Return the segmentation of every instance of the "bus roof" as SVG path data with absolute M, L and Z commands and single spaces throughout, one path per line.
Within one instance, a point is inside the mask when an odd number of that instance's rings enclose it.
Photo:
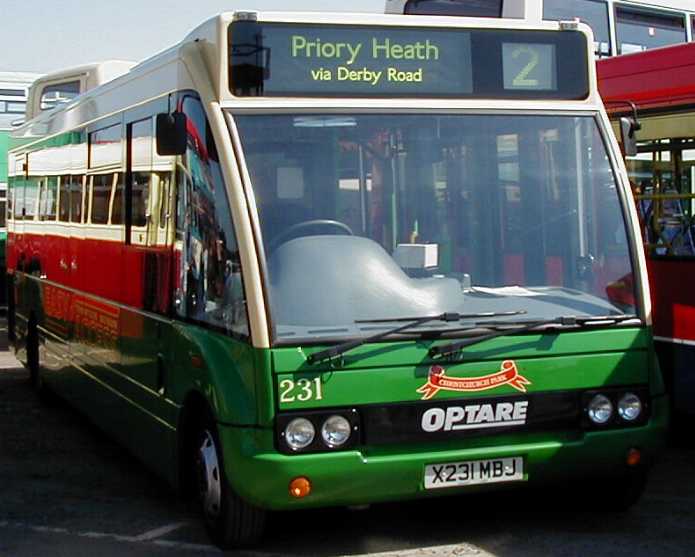
M 41 74 L 26 72 L 4 72 L 3 70 L 0 74 L 0 84 L 4 84 L 11 85 L 15 84 L 21 87 L 25 87 L 31 84 L 34 80 L 38 78 Z
M 58 70 L 44 75 L 33 81 L 28 96 L 26 116 L 30 120 L 42 111 L 41 101 L 44 91 L 48 88 L 55 88 L 63 84 L 74 82 L 79 84 L 79 93 L 98 87 L 126 73 L 135 66 L 135 62 L 116 60 L 109 60 L 100 62 L 95 62 Z
M 306 98 L 269 99 L 265 98 L 240 99 L 230 93 L 228 74 L 227 35 L 229 25 L 235 21 L 316 25 L 336 25 L 439 28 L 463 28 L 560 31 L 578 29 L 589 35 L 589 45 L 592 41 L 590 28 L 582 23 L 532 22 L 516 19 L 411 16 L 406 19 L 397 15 L 371 14 L 278 12 L 237 11 L 223 13 L 209 19 L 194 29 L 179 43 L 129 68 L 121 67 L 122 75 L 93 88 L 55 109 L 40 114 L 15 131 L 16 136 L 25 138 L 50 135 L 95 119 L 93 99 L 99 99 L 99 115 L 109 114 L 150 99 L 161 97 L 175 90 L 196 89 L 204 99 L 225 105 L 268 106 L 273 103 L 288 107 L 308 104 Z M 589 94 L 584 100 L 562 101 L 563 109 L 577 109 L 596 108 L 598 99 L 596 94 L 594 64 L 588 64 Z M 412 99 L 398 100 L 359 99 L 354 106 L 375 106 L 379 103 L 392 108 L 412 108 Z M 516 106 L 531 109 L 549 108 L 549 100 L 510 101 Z M 345 106 L 334 99 L 313 98 L 310 105 L 316 108 Z M 452 106 L 457 100 L 443 100 L 427 101 L 420 99 L 424 106 Z M 490 100 L 478 101 L 480 108 L 490 104 Z M 475 100 L 463 100 L 467 106 L 475 105 Z M 589 60 L 592 55 L 587 47 L 586 55 Z M 67 78 L 68 70 L 62 74 Z
M 672 109 L 681 105 L 692 105 L 695 101 L 695 43 L 687 43 L 597 61 L 598 86 L 601 96 L 610 112 L 626 112 L 625 101 L 633 102 L 640 110 L 655 110 L 667 108 Z

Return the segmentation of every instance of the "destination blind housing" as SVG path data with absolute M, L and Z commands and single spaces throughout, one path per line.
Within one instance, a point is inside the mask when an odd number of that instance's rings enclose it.
M 241 21 L 230 24 L 228 32 L 230 90 L 238 97 L 277 96 L 387 97 L 486 98 L 582 99 L 588 96 L 588 53 L 586 36 L 578 31 L 505 30 L 455 28 L 293 24 Z

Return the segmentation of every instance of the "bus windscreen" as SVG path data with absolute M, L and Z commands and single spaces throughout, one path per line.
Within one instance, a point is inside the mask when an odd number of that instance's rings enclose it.
M 349 25 L 321 25 L 266 23 L 239 21 L 229 26 L 229 83 L 232 94 L 239 97 L 318 97 L 402 97 L 459 98 L 582 99 L 588 96 L 588 54 L 585 35 L 577 31 L 545 31 L 357 26 Z

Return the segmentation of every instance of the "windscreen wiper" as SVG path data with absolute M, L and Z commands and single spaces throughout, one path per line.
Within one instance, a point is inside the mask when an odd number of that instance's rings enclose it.
M 466 319 L 482 319 L 490 317 L 494 317 L 511 316 L 525 314 L 526 310 L 516 310 L 518 311 L 494 312 L 485 312 L 466 314 L 461 314 L 453 312 L 448 312 L 432 316 L 428 316 L 416 318 L 392 318 L 368 320 L 359 320 L 354 323 L 370 323 L 399 322 L 406 322 L 405 324 L 395 328 L 384 331 L 359 339 L 345 342 L 324 350 L 315 353 L 308 356 L 307 360 L 310 365 L 327 359 L 331 359 L 364 344 L 384 338 L 433 321 L 450 322 L 457 322 Z
M 538 328 L 551 326 L 566 327 L 601 327 L 612 326 L 627 321 L 638 319 L 636 315 L 629 315 L 613 316 L 602 316 L 581 317 L 571 316 L 563 316 L 547 320 L 539 320 L 521 324 L 510 323 L 509 326 L 492 332 L 441 346 L 432 347 L 428 353 L 430 357 L 442 357 L 456 353 L 466 347 L 499 337 L 531 331 Z M 480 326 L 489 329 L 489 324 Z

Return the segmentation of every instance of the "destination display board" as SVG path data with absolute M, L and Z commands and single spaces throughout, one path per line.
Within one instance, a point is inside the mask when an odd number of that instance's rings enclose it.
M 374 26 L 287 24 L 240 21 L 229 26 L 229 78 L 231 92 L 239 97 L 276 96 L 381 97 L 541 98 L 580 99 L 588 95 L 588 53 L 585 35 L 577 31 L 538 31 Z

